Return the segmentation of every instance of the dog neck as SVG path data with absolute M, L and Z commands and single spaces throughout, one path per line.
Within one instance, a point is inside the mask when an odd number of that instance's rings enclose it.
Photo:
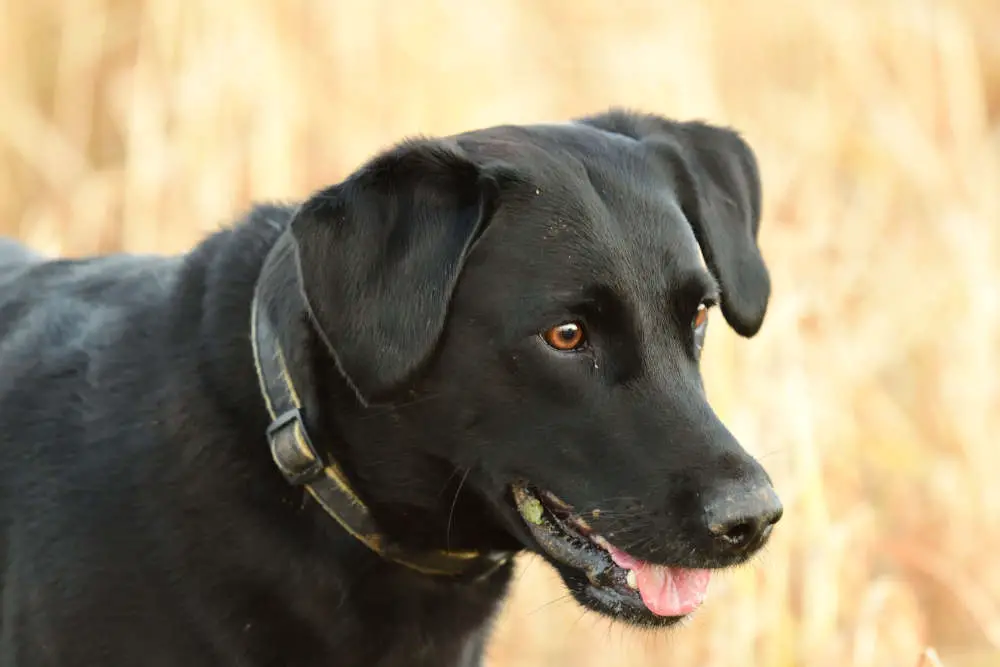
M 308 405 L 297 389 L 286 364 L 278 323 L 290 315 L 290 306 L 298 313 L 311 312 L 300 287 L 294 241 L 287 230 L 279 238 L 265 260 L 257 283 L 251 308 L 251 340 L 257 377 L 271 422 L 266 433 L 273 461 L 289 484 L 302 487 L 319 506 L 347 532 L 381 557 L 427 575 L 479 580 L 487 577 L 511 559 L 510 552 L 491 552 L 438 550 L 413 551 L 393 542 L 381 531 L 364 501 L 355 490 L 343 469 L 328 453 L 324 456 L 314 447 L 310 435 L 310 410 Z

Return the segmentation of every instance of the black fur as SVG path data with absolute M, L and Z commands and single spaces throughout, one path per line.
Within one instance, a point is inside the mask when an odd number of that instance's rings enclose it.
M 0 555 L 3 559 L 0 667 L 81 667 L 113 665 L 248 667 L 478 665 L 492 620 L 509 586 L 509 565 L 483 583 L 463 584 L 421 575 L 378 558 L 279 476 L 263 439 L 268 420 L 258 388 L 249 340 L 250 302 L 263 260 L 281 233 L 293 233 L 299 252 L 299 275 L 272 277 L 294 287 L 300 277 L 313 316 L 291 306 L 283 330 L 290 370 L 314 419 L 312 439 L 339 462 L 387 534 L 414 548 L 537 549 L 508 498 L 509 483 L 524 478 L 582 508 L 602 508 L 594 527 L 643 559 L 680 566 L 723 567 L 749 558 L 705 537 L 705 515 L 717 498 L 767 488 L 767 474 L 737 444 L 705 401 L 690 324 L 698 304 L 719 286 L 722 312 L 735 330 L 748 337 L 760 329 L 769 296 L 767 272 L 755 242 L 760 218 L 760 185 L 752 150 L 730 130 L 617 111 L 569 124 L 492 128 L 445 139 L 421 139 L 399 144 L 299 207 L 259 206 L 233 228 L 211 235 L 185 256 L 45 260 L 5 241 L 0 245 Z M 546 348 L 537 333 L 571 319 L 587 325 L 591 345 L 577 354 Z M 581 603 L 593 606 L 575 573 L 559 569 Z M 714 278 L 699 265 L 698 240 Z

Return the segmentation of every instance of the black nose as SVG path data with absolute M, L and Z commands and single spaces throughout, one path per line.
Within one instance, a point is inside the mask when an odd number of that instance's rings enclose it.
M 774 524 L 780 520 L 783 510 L 780 500 L 772 487 L 768 484 L 755 484 L 751 485 L 733 484 L 717 490 L 705 508 L 705 515 L 707 527 L 721 551 L 729 552 L 734 554 L 759 548 L 769 535 Z

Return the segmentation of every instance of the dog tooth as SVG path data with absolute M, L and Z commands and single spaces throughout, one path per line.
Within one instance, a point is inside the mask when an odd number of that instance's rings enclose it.
M 634 590 L 638 590 L 637 576 L 634 570 L 628 569 L 626 575 L 626 582 L 629 587 Z
M 540 495 L 543 497 L 545 501 L 555 508 L 564 511 L 568 511 L 572 510 L 572 506 L 561 499 L 550 491 L 542 491 Z
M 573 521 L 577 528 L 581 530 L 585 534 L 590 534 L 592 531 L 591 527 L 585 520 L 580 517 L 574 517 Z

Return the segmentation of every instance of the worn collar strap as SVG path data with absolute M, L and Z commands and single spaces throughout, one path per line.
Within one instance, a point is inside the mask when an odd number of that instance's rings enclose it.
M 304 487 L 317 503 L 349 533 L 382 557 L 425 574 L 460 577 L 464 579 L 483 579 L 511 559 L 509 552 L 441 551 L 412 552 L 388 540 L 379 530 L 368 508 L 353 490 L 342 470 L 332 458 L 323 459 L 313 445 L 306 428 L 303 406 L 287 369 L 279 338 L 268 307 L 268 292 L 277 293 L 262 287 L 272 276 L 276 279 L 289 274 L 276 270 L 278 263 L 287 263 L 287 269 L 297 275 L 296 259 L 289 233 L 285 232 L 267 258 L 256 287 L 252 305 L 251 338 L 257 375 L 271 421 L 266 434 L 273 460 L 289 484 Z

